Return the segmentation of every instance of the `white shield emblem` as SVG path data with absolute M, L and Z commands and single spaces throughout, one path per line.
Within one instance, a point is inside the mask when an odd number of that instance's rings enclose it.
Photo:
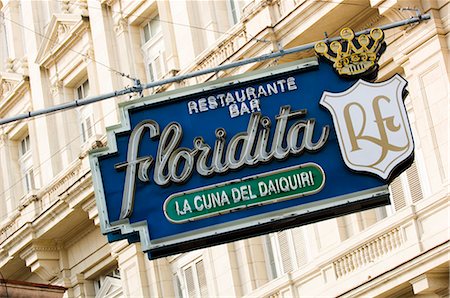
M 331 112 L 342 156 L 347 166 L 352 170 L 374 173 L 386 181 L 396 166 L 412 155 L 414 146 L 410 127 L 402 97 L 403 91 L 407 83 L 400 75 L 397 74 L 388 80 L 380 83 L 371 83 L 360 80 L 347 90 L 340 93 L 324 92 L 319 103 Z

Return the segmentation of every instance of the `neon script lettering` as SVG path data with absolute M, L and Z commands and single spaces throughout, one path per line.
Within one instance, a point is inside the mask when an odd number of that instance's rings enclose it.
M 159 124 L 152 120 L 144 120 L 134 128 L 130 136 L 127 154 L 127 161 L 116 165 L 116 170 L 126 170 L 125 181 L 120 219 L 129 217 L 133 209 L 136 178 L 143 182 L 150 182 L 150 169 L 153 167 L 153 181 L 160 186 L 164 186 L 170 183 L 184 183 L 190 178 L 194 171 L 203 176 L 209 176 L 218 173 L 225 173 L 231 170 L 236 170 L 246 166 L 252 166 L 262 163 L 268 162 L 273 159 L 281 160 L 286 158 L 290 155 L 301 155 L 305 150 L 312 152 L 321 149 L 327 141 L 330 129 L 328 125 L 322 127 L 320 136 L 316 142 L 314 136 L 315 119 L 301 119 L 307 114 L 306 110 L 291 111 L 291 106 L 282 106 L 279 113 L 275 118 L 276 122 L 273 135 L 270 131 L 272 123 L 268 116 L 263 116 L 258 112 L 251 115 L 248 123 L 247 130 L 236 134 L 227 142 L 225 129 L 221 128 L 216 129 L 215 134 L 216 140 L 213 148 L 200 136 L 193 139 L 193 148 L 179 147 L 183 136 L 183 130 L 180 124 L 176 122 L 171 122 L 160 132 Z M 151 141 L 158 141 L 158 148 L 155 155 L 138 157 L 138 150 L 147 129 L 149 131 Z M 288 120 L 298 118 L 288 128 Z

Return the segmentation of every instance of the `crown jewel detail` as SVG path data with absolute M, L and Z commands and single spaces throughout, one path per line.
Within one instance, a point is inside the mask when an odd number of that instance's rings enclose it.
M 383 30 L 376 28 L 371 30 L 369 35 L 362 34 L 356 38 L 352 29 L 348 28 L 343 28 L 340 33 L 343 40 L 339 41 L 333 41 L 329 45 L 322 41 L 315 44 L 315 51 L 318 55 L 323 57 L 330 61 L 335 69 L 340 75 L 347 76 L 363 76 L 371 74 L 378 69 L 378 61 L 385 47 Z

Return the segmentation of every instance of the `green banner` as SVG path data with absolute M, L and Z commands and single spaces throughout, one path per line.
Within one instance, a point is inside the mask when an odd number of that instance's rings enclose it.
M 164 213 L 168 220 L 174 223 L 181 223 L 198 220 L 202 218 L 221 215 L 222 214 L 254 206 L 269 204 L 284 200 L 296 198 L 317 193 L 321 190 L 325 182 L 325 175 L 322 168 L 313 162 L 300 165 L 232 181 L 174 194 L 167 198 L 164 204 Z

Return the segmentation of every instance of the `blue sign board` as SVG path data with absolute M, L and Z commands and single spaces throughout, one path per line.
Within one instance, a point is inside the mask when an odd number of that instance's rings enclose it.
M 343 157 L 345 139 L 339 140 L 341 130 L 337 129 L 337 107 L 333 112 L 330 101 L 323 94 L 340 94 L 356 85 L 356 80 L 338 78 L 330 65 L 309 59 L 273 68 L 160 94 L 121 104 L 121 124 L 108 129 L 108 147 L 91 152 L 91 164 L 102 232 L 112 241 L 125 238 L 131 241 L 141 241 L 143 250 L 153 258 L 244 238 L 390 203 L 386 182 L 393 177 L 377 175 L 364 170 L 358 171 L 349 167 L 347 159 Z M 354 123 L 351 144 L 361 144 L 352 149 L 357 151 L 373 139 L 364 140 L 364 128 Z M 347 116 L 357 112 L 355 108 L 348 108 Z

